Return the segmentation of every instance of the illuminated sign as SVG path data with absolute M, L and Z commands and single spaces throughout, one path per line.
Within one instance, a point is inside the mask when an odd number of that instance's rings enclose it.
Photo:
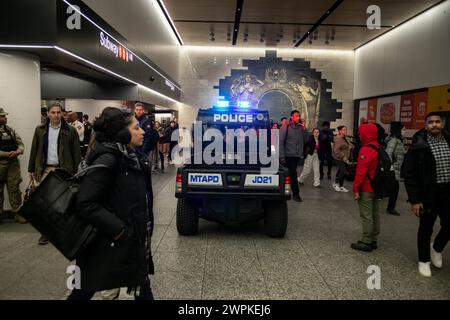
M 109 51 L 114 54 L 116 58 L 120 59 L 126 62 L 133 62 L 134 56 L 133 58 L 133 54 L 123 47 L 114 43 L 109 37 L 102 32 L 100 32 L 100 42 L 101 46 L 105 48 Z
M 165 82 L 166 85 L 173 91 L 175 91 L 175 87 L 170 81 L 166 79 Z
M 214 114 L 214 122 L 231 123 L 253 123 L 253 115 L 251 114 Z

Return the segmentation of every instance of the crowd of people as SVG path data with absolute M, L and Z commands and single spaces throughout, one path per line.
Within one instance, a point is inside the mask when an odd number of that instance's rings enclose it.
M 60 103 L 53 103 L 49 108 L 41 111 L 41 123 L 35 130 L 31 146 L 28 167 L 30 183 L 38 185 L 54 170 L 63 170 L 73 175 L 78 172 L 83 160 L 86 166 L 97 165 L 105 166 L 88 172 L 82 182 L 77 198 L 77 213 L 99 231 L 99 235 L 89 249 L 78 257 L 76 263 L 83 270 L 82 285 L 83 290 L 73 290 L 68 299 L 73 300 L 91 299 L 96 292 L 110 289 L 112 295 L 118 294 L 119 288 L 124 287 L 138 299 L 154 299 L 148 275 L 153 273 L 153 264 L 150 251 L 153 228 L 153 195 L 151 174 L 164 171 L 165 163 L 172 165 L 170 153 L 177 143 L 171 140 L 172 133 L 179 127 L 174 120 L 165 130 L 158 121 L 151 121 L 145 113 L 145 106 L 140 103 L 135 104 L 134 112 L 116 108 L 106 108 L 92 125 L 89 121 L 89 116 L 84 114 L 80 122 L 78 113 L 65 111 Z M 25 153 L 25 147 L 18 133 L 7 125 L 7 112 L 0 107 L 0 206 L 0 224 L 3 211 L 3 189 L 6 184 L 12 209 L 17 221 L 24 224 L 28 222 L 19 214 L 23 199 L 20 184 L 22 180 L 18 157 Z M 38 245 L 46 245 L 50 241 L 42 234 L 38 241 Z
M 391 122 L 389 136 L 381 125 L 368 122 L 367 118 L 363 117 L 353 142 L 349 139 L 347 126 L 338 126 L 336 135 L 331 131 L 329 122 L 324 122 L 321 130 L 315 128 L 308 134 L 298 111 L 292 111 L 290 119 L 281 118 L 281 126 L 277 123 L 273 123 L 272 129 L 278 129 L 280 140 L 280 163 L 286 167 L 291 178 L 293 197 L 294 201 L 301 202 L 300 189 L 309 175 L 314 172 L 313 187 L 320 188 L 324 175 L 324 164 L 328 166 L 327 179 L 331 179 L 333 165 L 338 169 L 332 187 L 336 192 L 349 193 L 343 184 L 348 176 L 352 176 L 354 198 L 358 205 L 363 230 L 360 240 L 351 244 L 351 249 L 368 252 L 378 249 L 378 238 L 380 234 L 380 220 L 379 207 L 381 198 L 375 190 L 377 177 L 383 175 L 381 164 L 383 153 L 387 155 L 390 167 L 395 176 L 390 186 L 386 213 L 395 216 L 401 215 L 396 209 L 401 182 L 404 182 L 412 212 L 420 219 L 417 241 L 419 262 L 418 269 L 420 274 L 426 277 L 431 277 L 431 265 L 437 268 L 442 268 L 442 253 L 450 238 L 450 201 L 448 196 L 450 192 L 450 135 L 444 128 L 443 120 L 438 113 L 430 113 L 426 118 L 425 128 L 421 129 L 414 135 L 412 143 L 407 152 L 404 141 L 405 126 L 399 122 Z M 441 228 L 432 244 L 431 239 L 437 217 L 439 217 Z M 299 176 L 298 171 L 300 160 L 304 160 L 303 170 Z
M 50 172 L 61 169 L 75 175 L 83 158 L 87 165 L 103 165 L 103 167 L 88 172 L 82 182 L 76 204 L 80 216 L 95 227 L 100 233 L 93 244 L 77 258 L 76 264 L 83 270 L 82 290 L 72 290 L 69 300 L 91 299 L 96 292 L 126 287 L 139 299 L 153 299 L 149 277 L 154 271 L 151 252 L 151 239 L 153 231 L 153 205 L 152 172 L 163 171 L 166 159 L 171 164 L 171 152 L 177 143 L 170 138 L 179 125 L 173 120 L 166 129 L 146 116 L 144 104 L 135 104 L 134 113 L 116 108 L 106 108 L 92 125 L 86 115 L 81 124 L 76 113 L 68 113 L 65 120 L 62 105 L 55 103 L 49 107 L 45 121 L 35 129 L 28 166 L 30 181 L 42 182 Z M 392 123 L 389 137 L 378 126 L 363 119 L 354 144 L 349 140 L 346 126 L 340 126 L 335 137 L 328 122 L 324 122 L 321 129 L 315 128 L 308 134 L 298 111 L 293 111 L 290 118 L 281 118 L 281 125 L 274 124 L 273 129 L 279 129 L 280 149 L 280 162 L 289 172 L 292 183 L 293 200 L 301 203 L 300 188 L 310 174 L 314 174 L 313 186 L 319 188 L 324 177 L 324 165 L 328 166 L 327 177 L 331 181 L 333 164 L 338 168 L 332 188 L 337 192 L 347 193 L 344 183 L 349 167 L 356 163 L 353 186 L 354 199 L 358 202 L 363 231 L 360 240 L 350 245 L 352 249 L 369 252 L 377 249 L 380 232 L 379 200 L 373 182 L 379 172 L 380 150 L 386 150 L 395 172 L 395 188 L 389 199 L 387 213 L 399 216 L 396 207 L 400 182 L 404 181 L 412 211 L 420 220 L 417 242 L 419 255 L 419 273 L 427 277 L 431 277 L 431 264 L 438 269 L 442 267 L 442 253 L 450 238 L 450 134 L 444 130 L 441 117 L 434 113 L 427 116 L 425 128 L 416 133 L 407 154 L 403 141 L 403 125 L 398 122 Z M 18 213 L 22 204 L 22 196 L 19 186 L 22 181 L 18 157 L 25 153 L 24 144 L 16 131 L 7 124 L 7 112 L 0 107 L 0 188 L 0 203 L 3 211 L 3 187 L 7 186 L 12 210 L 18 222 L 27 223 Z M 433 228 L 438 216 L 442 227 L 430 246 Z M 48 244 L 48 239 L 42 234 L 38 241 L 40 245 Z M 305 159 L 302 173 L 298 173 L 299 163 Z

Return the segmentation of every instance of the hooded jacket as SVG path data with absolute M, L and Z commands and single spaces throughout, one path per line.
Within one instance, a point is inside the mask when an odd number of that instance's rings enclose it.
M 353 191 L 356 193 L 374 193 L 370 180 L 374 179 L 378 162 L 378 152 L 367 145 L 371 144 L 379 149 L 380 145 L 378 141 L 378 128 L 373 124 L 364 124 L 359 127 L 359 130 L 362 147 L 359 153 L 355 178 L 353 186 Z

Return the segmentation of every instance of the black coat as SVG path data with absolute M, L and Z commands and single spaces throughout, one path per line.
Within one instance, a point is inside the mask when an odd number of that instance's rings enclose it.
M 153 225 L 151 177 L 147 161 L 141 160 L 133 153 L 127 155 L 121 152 L 117 146 L 110 144 L 101 144 L 97 143 L 89 155 L 87 161 L 89 165 L 104 164 L 110 168 L 96 168 L 88 172 L 83 181 L 77 197 L 77 207 L 79 214 L 96 227 L 99 233 L 94 243 L 76 260 L 81 272 L 81 289 L 88 291 L 98 291 L 122 287 L 138 286 L 145 282 L 149 274 L 153 274 L 153 265 L 151 257 L 147 254 L 150 242 Z M 125 235 L 117 241 L 112 240 L 118 235 L 125 228 Z
M 320 146 L 319 155 L 320 159 L 323 159 L 326 155 L 329 158 L 333 157 L 332 156 L 332 144 L 334 139 L 334 135 L 332 131 L 330 130 L 324 131 L 326 130 L 321 130 L 320 133 L 319 138 Z
M 309 155 L 313 155 L 315 151 L 316 143 L 316 141 L 313 135 L 310 135 L 310 136 L 306 145 L 306 154 Z M 320 145 L 318 153 L 319 155 L 321 148 L 322 150 L 322 146 L 320 143 L 320 139 L 319 141 L 319 145 Z
M 402 170 L 402 175 L 405 180 L 405 185 L 409 198 L 409 202 L 413 204 L 421 203 L 428 207 L 432 206 L 434 201 L 433 192 L 434 187 L 436 184 L 436 163 L 427 140 L 427 131 L 424 128 L 414 135 L 412 144 L 405 158 Z M 444 131 L 444 136 L 450 147 L 450 135 Z
M 145 115 L 138 118 L 139 124 L 139 126 L 145 131 L 144 140 L 143 146 L 138 150 L 140 151 L 147 156 L 148 156 L 150 152 L 154 150 L 157 143 L 159 139 L 159 136 L 157 132 L 153 127 L 152 129 L 151 120 Z

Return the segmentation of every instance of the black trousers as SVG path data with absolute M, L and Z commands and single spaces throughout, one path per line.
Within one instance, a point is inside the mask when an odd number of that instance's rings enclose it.
M 394 210 L 396 207 L 396 205 L 399 193 L 399 185 L 398 180 L 396 183 L 394 192 L 389 198 L 387 210 L 390 211 Z
M 323 153 L 325 154 L 321 155 L 320 166 L 320 176 L 323 177 L 324 175 L 324 166 L 326 162 L 328 169 L 328 176 L 332 176 L 331 175 L 333 164 L 333 158 L 331 154 Z
M 300 194 L 299 186 L 298 181 L 298 177 L 297 170 L 300 159 L 299 157 L 286 157 L 286 164 L 288 168 L 291 181 L 291 186 L 293 194 L 293 196 L 299 196 Z
M 168 157 L 170 161 L 174 160 L 172 158 L 172 152 L 175 147 L 177 144 L 177 142 L 172 141 L 171 140 L 169 149 L 169 153 Z
M 161 170 L 164 170 L 165 168 L 164 162 L 165 160 L 164 154 L 161 152 L 159 153 L 161 165 Z
M 146 280 L 148 281 L 141 285 L 139 294 L 135 296 L 136 301 L 137 300 L 154 300 L 154 298 L 151 287 L 150 286 L 150 280 Z M 83 300 L 91 300 L 93 296 L 94 296 L 96 292 L 88 291 L 86 291 L 74 289 L 70 295 L 67 299 L 68 300 L 76 301 Z
M 343 161 L 336 160 L 335 162 L 337 166 L 338 170 L 336 176 L 335 182 L 337 185 L 338 183 L 340 187 L 343 187 L 346 174 L 347 174 L 346 163 Z
M 418 246 L 419 262 L 430 262 L 430 246 L 433 229 L 437 217 L 439 216 L 441 228 L 434 241 L 434 245 L 433 246 L 434 250 L 440 253 L 443 251 L 449 240 L 450 236 L 450 183 L 434 187 L 433 190 L 429 190 L 428 192 L 433 192 L 434 198 L 433 204 L 424 208 L 424 212 L 420 220 L 417 240 Z

